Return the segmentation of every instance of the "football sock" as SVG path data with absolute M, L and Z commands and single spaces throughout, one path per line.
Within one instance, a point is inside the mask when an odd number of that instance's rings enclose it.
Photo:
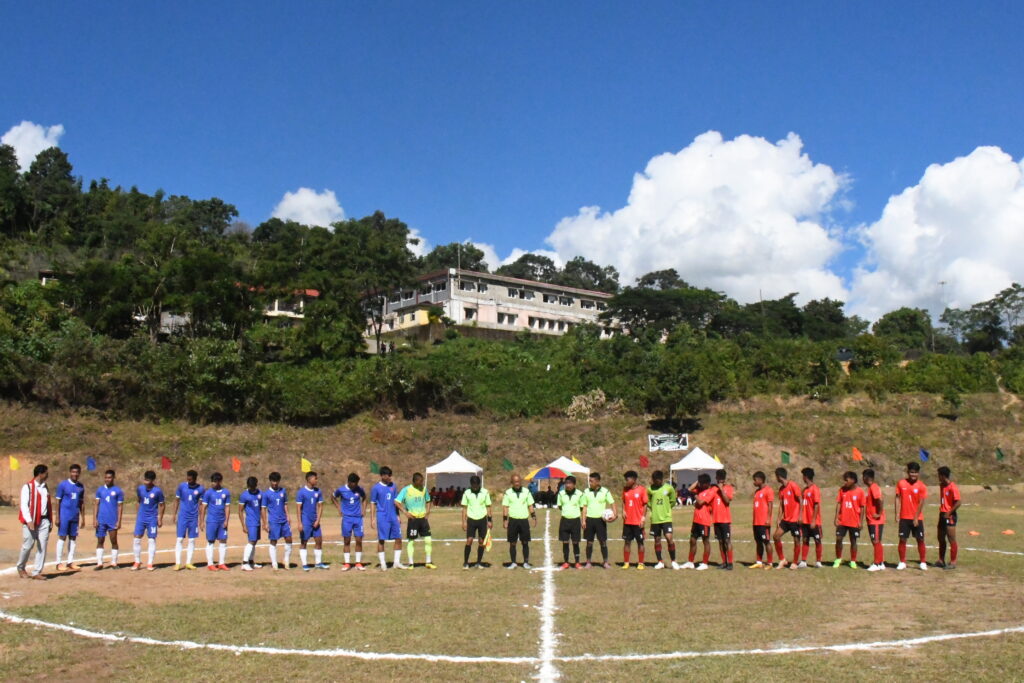
M 350 552 L 346 551 L 343 555 L 344 559 L 344 564 L 350 564 Z
M 950 561 L 955 564 L 957 560 L 958 552 L 958 543 L 955 541 L 950 541 Z M 69 558 L 69 564 L 71 561 Z M 72 546 L 73 548 L 73 541 Z M 69 556 L 70 559 L 70 553 Z
M 271 544 L 269 547 L 269 554 L 272 566 L 276 567 L 278 566 L 277 553 L 277 548 L 276 544 Z
M 148 540 L 147 547 L 148 565 L 153 565 L 155 556 L 156 548 L 156 539 L 150 538 Z
M 645 549 L 642 544 L 638 549 L 638 564 L 643 565 L 645 561 Z
M 509 544 L 510 560 L 511 564 L 517 564 L 517 552 L 518 546 L 514 542 Z
M 141 563 L 141 538 L 133 538 L 133 551 L 134 559 L 135 563 Z
M 219 564 L 223 565 L 225 564 L 226 556 L 227 546 L 226 542 L 220 542 L 218 547 L 219 553 Z
M 394 563 L 396 566 L 401 564 L 401 550 L 395 550 L 393 560 L 394 558 Z
M 76 545 L 76 539 L 70 539 L 68 543 L 68 547 L 67 562 L 69 564 L 73 563 L 75 559 Z
M 784 554 L 783 545 L 781 540 L 774 542 L 776 555 L 780 558 L 780 562 L 784 558 Z
M 852 547 L 851 550 L 851 561 L 852 561 L 856 562 L 858 554 L 857 549 L 856 547 Z
M 423 539 L 424 544 L 425 556 L 425 560 L 427 564 L 430 564 L 432 559 L 432 538 L 429 536 Z
M 609 556 L 608 547 L 606 543 L 601 543 L 601 550 L 603 558 L 603 561 L 607 563 Z
M 730 546 L 730 548 L 727 552 L 727 556 L 728 564 L 733 564 L 734 558 L 734 552 L 732 548 Z
M 195 549 L 195 544 L 196 542 L 194 538 L 189 538 L 187 543 L 186 560 L 186 564 L 192 565 L 193 561 L 193 557 Z
M 293 543 L 286 543 L 284 549 L 284 562 L 286 566 L 290 563 L 290 558 L 292 553 L 293 547 Z
M 695 548 L 691 548 L 688 555 L 688 562 L 693 563 L 695 559 L 696 555 L 696 550 Z
M 721 560 L 722 564 L 726 564 L 728 560 L 727 559 L 727 553 L 725 549 L 724 548 L 720 548 L 720 552 Z
M 386 568 L 386 558 L 385 551 L 378 551 L 378 559 L 379 563 L 382 568 Z
M 524 541 L 522 542 L 523 558 L 524 563 L 529 563 L 529 556 L 530 554 L 528 542 Z
M 252 543 L 247 543 L 244 548 L 243 553 L 243 564 L 246 564 L 250 562 L 251 557 L 254 547 Z
M 412 565 L 414 564 L 415 545 L 415 541 L 408 541 L 407 546 L 407 555 L 409 564 Z
M 579 563 L 580 559 L 580 546 L 578 542 L 573 542 L 573 552 L 575 563 Z
M 711 554 L 710 546 L 709 546 L 704 549 L 702 563 L 707 564 L 710 558 L 710 552 Z
M 662 545 L 660 541 L 655 542 L 654 547 L 656 557 L 659 563 L 662 561 Z
M 922 539 L 917 541 L 917 546 L 920 562 L 926 562 L 926 548 L 925 543 Z
M 355 555 L 355 559 L 357 564 L 361 564 L 362 562 L 362 552 L 360 551 L 356 551 Z
M 464 548 L 464 564 L 468 564 L 471 550 L 471 546 L 467 544 Z
M 97 549 L 96 554 L 96 562 L 98 566 L 103 564 L 103 556 L 104 552 L 102 547 Z
M 562 542 L 563 558 L 563 562 L 567 564 L 569 561 L 569 542 Z
M 182 538 L 176 538 L 175 547 L 175 565 L 181 565 L 182 543 Z
M 57 564 L 61 564 L 65 542 L 63 539 L 58 539 L 56 545 L 56 560 Z
M 799 559 L 805 562 L 809 555 L 810 545 L 809 543 L 802 546 L 802 552 L 798 551 L 798 555 L 797 559 Z
M 214 565 L 213 558 L 213 542 L 208 542 L 206 549 L 206 557 L 208 565 Z
M 884 549 L 881 543 L 874 543 L 874 563 L 877 565 L 884 565 Z
M 898 544 L 898 551 L 899 559 L 901 563 L 905 563 L 906 559 L 906 540 L 901 539 Z
M 674 541 L 668 543 L 668 548 L 670 560 L 674 562 L 676 561 L 676 546 Z
M 119 549 L 115 548 L 111 548 L 111 564 L 117 564 L 118 560 L 119 553 Z
M 593 547 L 593 543 L 591 542 L 586 544 L 586 559 L 588 563 L 592 561 Z
M 314 559 L 316 564 L 322 564 L 322 549 L 314 548 Z
M 627 565 L 630 564 L 630 551 L 628 547 L 624 549 L 623 554 L 623 564 Z
M 816 557 L 816 561 L 821 563 L 823 555 L 823 544 L 817 542 L 815 547 Z
M 482 544 L 478 544 L 477 549 L 477 556 L 476 560 L 478 564 L 482 563 L 484 552 L 484 548 Z
M 308 552 L 306 548 L 300 548 L 299 553 L 300 557 L 300 561 L 302 566 L 308 566 Z

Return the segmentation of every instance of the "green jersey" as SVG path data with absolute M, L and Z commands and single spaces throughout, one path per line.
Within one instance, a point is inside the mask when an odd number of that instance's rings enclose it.
M 602 486 L 596 492 L 592 489 L 588 488 L 584 491 L 584 497 L 583 504 L 587 510 L 586 514 L 588 518 L 601 518 L 608 505 L 614 504 L 614 498 L 608 489 Z
M 470 489 L 465 490 L 462 497 L 461 504 L 466 510 L 468 519 L 477 520 L 484 519 L 492 502 L 488 490 L 482 489 L 476 494 Z
M 578 519 L 581 515 L 581 508 L 585 505 L 583 493 L 577 488 L 570 494 L 564 489 L 558 492 L 557 501 L 557 506 L 561 511 L 562 518 L 567 519 Z
M 650 522 L 653 524 L 672 523 L 672 510 L 675 504 L 677 497 L 677 493 L 673 487 L 667 483 L 663 483 L 661 487 L 657 488 L 647 487 L 649 503 L 648 504 L 651 510 Z
M 513 488 L 509 488 L 504 494 L 502 501 L 502 506 L 508 508 L 508 516 L 513 519 L 527 519 L 529 516 L 529 507 L 534 505 L 534 500 L 532 495 L 528 489 L 524 487 L 517 493 Z
M 400 492 L 396 499 L 397 502 L 402 503 L 410 517 L 421 518 L 426 516 L 426 503 L 430 501 L 430 495 L 423 489 L 418 489 L 410 484 L 404 487 Z

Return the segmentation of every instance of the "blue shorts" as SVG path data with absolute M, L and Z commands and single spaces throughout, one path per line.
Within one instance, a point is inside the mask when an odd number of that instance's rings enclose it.
M 378 531 L 378 541 L 399 540 L 402 538 L 400 521 L 396 518 L 392 518 L 382 519 L 378 517 L 377 521 Z
M 212 522 L 208 520 L 206 526 L 206 538 L 208 542 L 220 541 L 223 542 L 227 542 L 227 530 L 224 526 L 223 520 L 213 520 Z
M 305 542 L 312 538 L 322 538 L 322 527 L 313 528 L 311 523 L 303 522 L 300 537 L 300 542 Z
M 144 533 L 150 538 L 155 539 L 157 536 L 157 531 L 158 529 L 156 520 L 145 520 L 140 518 L 136 520 L 134 536 L 138 537 L 142 537 Z
M 290 525 L 287 521 L 283 522 L 276 522 L 270 521 L 268 525 L 269 527 L 269 539 L 272 541 L 276 541 L 281 538 L 291 538 L 292 536 Z
M 349 537 L 353 535 L 361 539 L 364 535 L 363 526 L 363 517 L 344 517 L 342 521 L 342 537 Z
M 177 522 L 177 527 L 176 538 L 198 538 L 198 519 L 187 519 L 179 518 Z
M 73 518 L 62 518 L 58 526 L 58 537 L 77 537 L 79 529 L 79 519 L 77 516 Z
M 111 532 L 116 533 L 116 524 L 109 524 L 101 522 L 97 525 L 96 534 L 95 534 L 97 538 L 104 538 Z
M 247 523 L 246 527 L 249 543 L 255 543 L 261 539 L 261 524 L 249 525 Z

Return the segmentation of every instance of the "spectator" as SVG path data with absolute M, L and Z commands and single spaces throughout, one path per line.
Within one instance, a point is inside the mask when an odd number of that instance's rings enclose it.
M 46 549 L 51 528 L 52 506 L 48 489 L 45 483 L 48 477 L 48 469 L 46 465 L 40 464 L 35 466 L 32 479 L 21 488 L 19 520 L 22 524 L 23 542 L 17 565 L 18 577 L 44 580 L 42 573 L 45 563 Z M 26 570 L 27 561 L 34 546 L 36 549 L 35 566 L 31 576 Z

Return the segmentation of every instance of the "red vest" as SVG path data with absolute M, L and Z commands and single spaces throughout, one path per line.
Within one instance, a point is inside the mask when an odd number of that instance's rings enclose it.
M 29 502 L 29 507 L 30 513 L 33 519 L 33 524 L 38 526 L 42 519 L 50 519 L 51 510 L 49 504 L 45 515 L 41 514 L 42 506 L 42 499 L 45 494 L 40 491 L 34 478 L 26 484 L 29 488 L 30 497 Z M 19 520 L 23 525 L 28 523 L 19 505 Z

